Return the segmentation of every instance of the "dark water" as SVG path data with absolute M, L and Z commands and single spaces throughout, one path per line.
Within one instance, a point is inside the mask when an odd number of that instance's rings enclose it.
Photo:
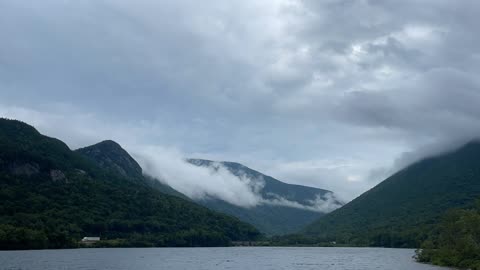
M 64 270 L 68 269 L 81 270 L 111 269 L 120 270 L 181 270 L 186 269 L 211 270 L 222 269 L 245 270 L 253 269 L 257 270 L 308 269 L 335 270 L 369 270 L 376 269 L 401 270 L 445 269 L 417 263 L 412 259 L 415 251 L 403 249 L 349 248 L 305 248 L 234 247 L 230 248 L 176 248 L 124 249 L 87 249 L 65 250 L 19 251 L 8 251 L 0 252 L 0 269 L 51 270 Z

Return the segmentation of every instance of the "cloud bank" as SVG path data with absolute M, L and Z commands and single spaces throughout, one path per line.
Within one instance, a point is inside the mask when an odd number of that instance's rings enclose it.
M 268 195 L 275 197 L 272 199 L 266 199 L 262 200 L 262 204 L 288 207 L 306 210 L 316 212 L 323 213 L 327 213 L 331 212 L 336 209 L 341 207 L 344 203 L 342 202 L 335 196 L 331 193 L 329 193 L 322 195 L 318 194 L 314 199 L 308 201 L 307 204 L 302 204 L 295 201 L 292 201 L 277 195 L 273 194 Z
M 183 156 L 175 150 L 156 147 L 148 147 L 134 154 L 137 160 L 147 174 L 156 178 L 184 194 L 193 199 L 214 198 L 223 200 L 242 207 L 252 207 L 258 205 L 261 199 L 258 195 L 255 185 L 252 180 L 244 177 L 237 177 L 233 175 L 225 168 L 221 166 L 214 168 L 199 167 L 186 162 Z
M 480 37 L 476 35 L 480 8 L 479 1 L 428 0 L 422 1 L 369 0 L 347 1 L 281 0 L 227 2 L 218 0 L 201 2 L 191 0 L 167 1 L 138 0 L 66 1 L 61 0 L 27 1 L 0 0 L 0 103 L 3 115 L 28 121 L 32 118 L 39 127 L 77 147 L 92 143 L 100 137 L 112 138 L 125 145 L 175 148 L 186 155 L 221 160 L 234 160 L 289 182 L 310 185 L 335 191 L 347 199 L 352 199 L 371 187 L 396 169 L 432 153 L 431 148 L 446 150 L 479 136 L 480 132 L 480 60 Z M 67 132 L 63 125 L 74 128 L 76 132 Z
M 234 175 L 225 167 L 219 163 L 214 163 L 211 167 L 199 166 L 192 164 L 186 160 L 182 154 L 175 150 L 156 147 L 148 147 L 141 149 L 137 148 L 137 152 L 133 154 L 144 170 L 144 173 L 155 178 L 179 191 L 194 200 L 200 200 L 219 199 L 240 207 L 249 208 L 257 206 L 266 205 L 289 207 L 323 213 L 328 213 L 338 208 L 342 205 L 334 195 L 330 193 L 323 195 L 318 195 L 306 204 L 302 204 L 298 202 L 289 200 L 276 194 L 270 194 L 268 199 L 263 197 L 261 193 L 264 186 L 264 181 L 262 177 L 253 179 L 245 174 L 241 174 Z

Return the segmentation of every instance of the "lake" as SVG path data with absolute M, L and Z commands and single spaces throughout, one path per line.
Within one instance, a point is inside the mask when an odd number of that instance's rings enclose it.
M 109 269 L 114 270 L 157 270 L 161 269 L 172 270 L 194 269 L 201 270 L 213 270 L 220 269 L 243 270 L 247 269 L 268 270 L 306 269 L 337 270 L 368 270 L 377 269 L 400 270 L 447 269 L 416 263 L 412 258 L 415 250 L 403 249 L 359 248 L 312 248 L 294 247 L 290 248 L 278 247 L 232 247 L 228 248 L 145 248 L 91 249 L 18 251 L 0 251 L 0 269 L 17 270 L 81 270 Z

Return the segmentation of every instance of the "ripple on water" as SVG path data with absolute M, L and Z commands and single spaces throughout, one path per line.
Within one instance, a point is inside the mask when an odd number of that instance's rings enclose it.
M 307 270 L 313 269 L 332 270 L 366 270 L 377 269 L 400 270 L 425 270 L 446 269 L 417 263 L 412 258 L 414 251 L 406 249 L 358 248 L 300 248 L 250 247 L 233 247 L 231 248 L 172 248 L 92 249 L 56 250 L 24 251 L 0 251 L 0 269 L 17 270 L 98 270 L 102 269 L 129 270 L 156 270 L 160 269 L 177 270 L 189 269 L 210 270 L 228 269 L 237 270 L 251 269 L 264 270 L 290 270 L 294 269 Z

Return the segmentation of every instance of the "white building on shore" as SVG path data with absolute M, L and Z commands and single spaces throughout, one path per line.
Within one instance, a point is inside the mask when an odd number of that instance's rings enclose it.
M 81 241 L 81 242 L 86 243 L 91 243 L 95 242 L 100 241 L 100 237 L 84 237 Z

